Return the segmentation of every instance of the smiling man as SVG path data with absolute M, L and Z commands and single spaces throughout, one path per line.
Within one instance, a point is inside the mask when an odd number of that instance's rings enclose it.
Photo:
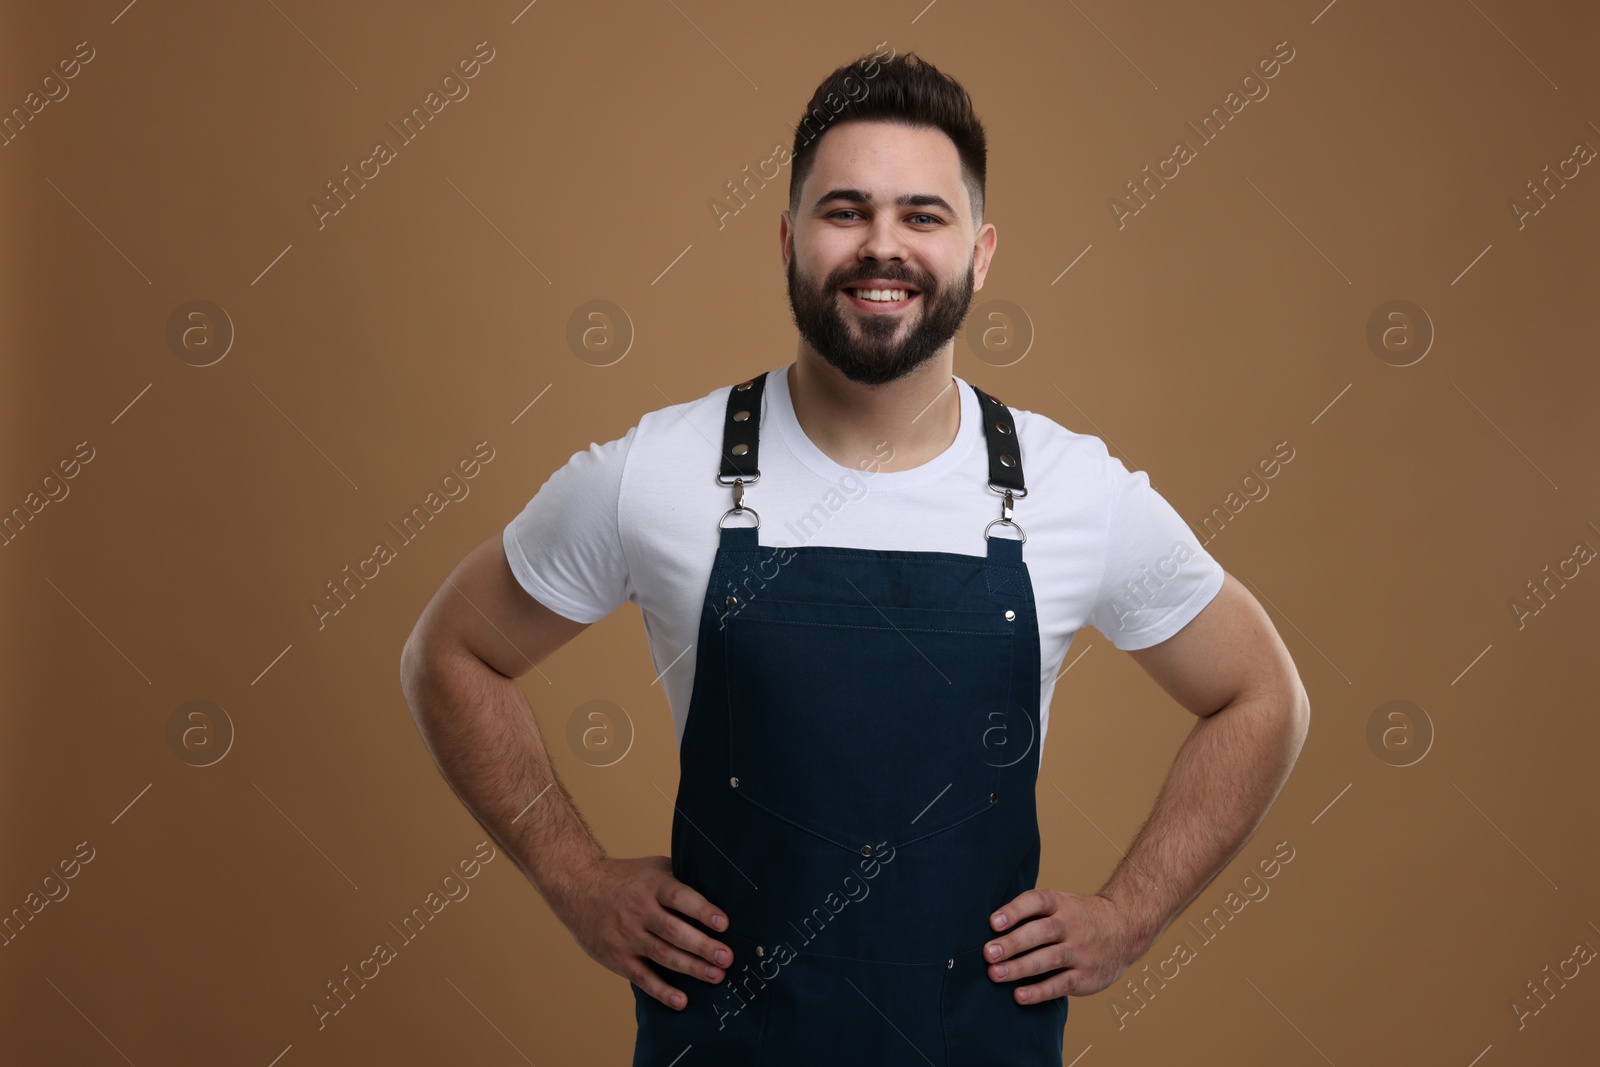
M 1291 658 L 1259 604 L 1206 551 L 1146 477 L 1110 457 L 1102 441 L 1002 400 L 954 374 L 954 339 L 996 253 L 996 227 L 983 221 L 987 142 L 965 89 L 928 63 L 911 54 L 841 66 L 815 90 L 806 115 L 828 115 L 827 100 L 850 100 L 793 152 L 790 205 L 779 217 L 778 242 L 798 337 L 795 360 L 642 417 L 625 436 L 574 454 L 506 526 L 465 558 L 420 617 L 402 657 L 404 690 L 424 739 L 452 788 L 520 867 L 590 958 L 630 981 L 636 1016 L 635 1066 L 860 1063 L 1039 1066 L 1060 1064 L 1069 997 L 1099 992 L 1123 974 L 1253 835 L 1291 770 L 1307 731 L 1310 707 Z M 1037 886 L 1041 844 L 1034 797 L 1054 686 L 1075 633 L 1087 624 L 1134 658 L 1196 720 L 1145 823 L 1111 877 L 1093 894 Z M 610 858 L 560 783 L 515 678 L 627 601 L 638 605 L 674 721 L 680 765 L 669 856 Z M 832 504 L 869 461 L 875 469 L 848 509 Z M 875 72 L 864 95 L 854 69 L 871 61 Z

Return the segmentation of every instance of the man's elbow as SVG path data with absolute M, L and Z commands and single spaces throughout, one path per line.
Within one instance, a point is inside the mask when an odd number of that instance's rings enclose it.
M 1286 754 L 1291 765 L 1296 761 L 1308 734 L 1311 712 L 1308 694 L 1297 675 L 1292 677 L 1281 705 L 1283 709 L 1282 720 Z

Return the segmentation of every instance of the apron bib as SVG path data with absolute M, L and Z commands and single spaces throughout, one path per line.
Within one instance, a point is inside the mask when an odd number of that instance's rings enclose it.
M 743 503 L 745 486 L 756 483 L 763 374 L 730 390 L 718 482 L 733 487 L 703 605 L 671 836 L 672 873 L 726 913 L 730 928 L 721 934 L 686 916 L 684 921 L 730 946 L 735 958 L 718 985 L 645 961 L 689 998 L 681 1012 L 661 1004 L 632 982 L 638 1028 L 633 1067 L 813 1067 L 831 1062 L 1000 1067 L 1060 1067 L 1067 997 L 1019 1006 L 1011 982 L 993 982 L 981 957 L 993 911 L 1036 883 L 1040 853 L 1035 804 L 1040 718 L 1040 650 L 1035 601 L 1019 538 L 989 535 L 994 524 L 1011 525 L 1012 501 L 1026 494 L 1010 412 L 975 385 L 989 456 L 989 487 L 1004 496 L 1000 516 L 984 528 L 987 555 L 813 546 L 775 548 L 758 545 L 759 514 Z M 757 525 L 725 524 L 750 514 Z

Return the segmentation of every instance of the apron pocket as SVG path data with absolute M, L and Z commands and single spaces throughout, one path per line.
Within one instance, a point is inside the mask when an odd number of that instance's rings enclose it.
M 890 605 L 798 603 L 757 596 L 726 618 L 724 630 L 729 727 L 728 782 L 736 795 L 795 825 L 851 851 L 908 844 L 989 812 L 997 798 L 1004 752 L 992 743 L 1019 715 L 1010 705 L 1016 634 L 1000 609 L 989 611 L 895 607 Z
M 727 943 L 735 953 L 735 968 L 715 985 L 646 959 L 646 964 L 667 982 L 684 993 L 689 1003 L 680 1011 L 662 1004 L 634 983 L 629 983 L 635 1002 L 637 1033 L 632 1067 L 724 1067 L 746 1067 L 758 1061 L 768 1001 L 759 976 L 752 980 L 742 964 L 756 960 L 754 940 L 723 931 L 716 936 Z
M 1060 1067 L 1064 1030 L 1070 1008 L 1067 996 L 1038 1003 L 1018 1004 L 1012 995 L 1016 985 L 1042 981 L 1047 975 L 1032 975 L 1016 981 L 995 981 L 989 977 L 981 946 L 957 954 L 946 972 L 941 1008 L 950 1065 L 982 1064 L 986 1067 Z
M 914 1065 L 978 1064 L 983 1061 L 947 1061 L 939 1013 L 943 963 L 921 964 L 883 963 L 801 953 L 786 963 L 765 994 L 771 997 L 760 1058 L 751 1062 L 767 1067 L 824 1067 L 829 1064 L 899 1064 Z

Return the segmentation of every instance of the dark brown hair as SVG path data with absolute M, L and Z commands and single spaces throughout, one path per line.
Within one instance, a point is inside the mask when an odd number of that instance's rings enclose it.
M 892 51 L 886 60 L 879 51 L 834 70 L 816 89 L 796 130 L 791 158 L 790 211 L 798 214 L 800 191 L 814 165 L 817 148 L 823 134 L 834 125 L 854 121 L 889 121 L 915 128 L 937 128 L 955 143 L 975 225 L 981 222 L 984 209 L 986 170 L 986 134 L 975 112 L 969 94 L 959 82 L 911 52 L 895 56 Z

